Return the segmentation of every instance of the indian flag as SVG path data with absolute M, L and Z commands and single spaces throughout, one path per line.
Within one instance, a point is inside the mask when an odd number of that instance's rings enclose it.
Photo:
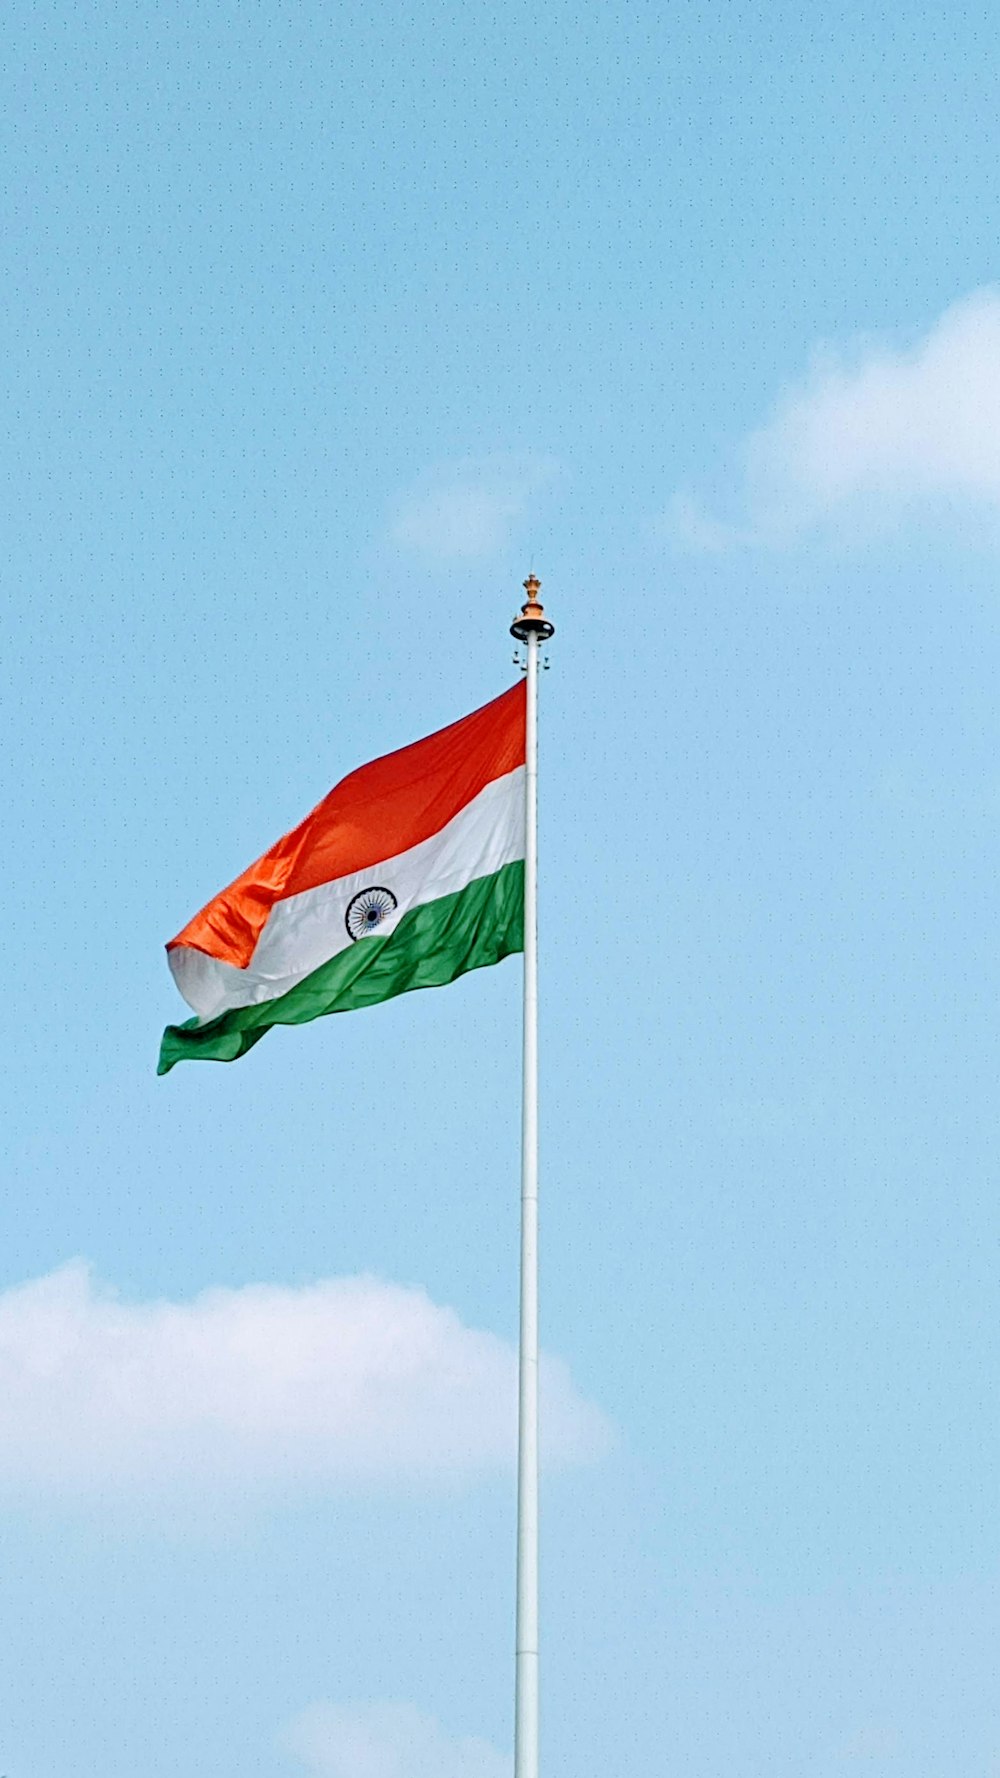
M 164 1032 L 158 1070 L 163 1075 L 182 1059 L 236 1060 L 277 1024 L 296 1025 L 326 1014 L 364 1008 L 409 990 L 446 984 L 469 970 L 490 965 L 523 948 L 524 804 L 526 701 L 523 681 L 479 710 L 423 740 L 361 767 L 340 782 L 301 823 L 202 909 L 167 946 L 169 965 L 179 990 L 197 1016 Z

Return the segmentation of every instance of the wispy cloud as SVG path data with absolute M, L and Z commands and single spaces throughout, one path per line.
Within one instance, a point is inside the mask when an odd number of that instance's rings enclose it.
M 683 548 L 699 553 L 717 554 L 753 540 L 748 530 L 713 517 L 710 511 L 689 488 L 677 490 L 669 502 L 664 522 L 656 528 L 669 536 Z
M 297 1289 L 271 1285 L 209 1289 L 188 1302 L 127 1303 L 96 1285 L 86 1264 L 77 1262 L 0 1295 L 0 1492 L 80 1498 L 103 1494 L 249 1493 L 306 1486 L 351 1486 L 374 1481 L 430 1485 L 464 1480 L 511 1464 L 514 1449 L 516 1364 L 513 1348 L 492 1334 L 465 1326 L 451 1309 L 434 1304 L 424 1292 L 367 1277 L 333 1279 Z M 572 1463 L 598 1455 L 607 1440 L 606 1422 L 575 1390 L 563 1363 L 548 1359 L 543 1380 L 549 1460 Z
M 532 457 L 499 456 L 436 465 L 400 497 L 391 519 L 391 539 L 398 546 L 434 558 L 471 559 L 488 556 L 506 548 L 512 540 L 518 522 L 527 516 L 536 496 L 552 481 L 558 470 L 553 460 Z
M 748 543 L 781 543 L 816 525 L 845 522 L 884 525 L 915 509 L 972 508 L 1000 515 L 1000 288 L 984 288 L 947 309 L 924 335 L 904 348 L 868 339 L 847 350 L 825 349 L 817 353 L 809 373 L 780 397 L 768 419 L 742 442 L 732 517 L 718 518 L 690 487 L 677 492 L 667 515 L 674 538 L 690 549 L 717 550 Z
M 300 1761 L 309 1778 L 510 1778 L 511 1762 L 480 1737 L 450 1737 L 437 1721 L 406 1703 L 386 1703 L 346 1706 L 318 1702 L 295 1719 L 281 1738 L 283 1747 Z
M 848 1761 L 872 1762 L 893 1761 L 903 1753 L 903 1737 L 895 1726 L 884 1724 L 868 1724 L 853 1734 L 838 1751 L 837 1757 L 841 1760 Z

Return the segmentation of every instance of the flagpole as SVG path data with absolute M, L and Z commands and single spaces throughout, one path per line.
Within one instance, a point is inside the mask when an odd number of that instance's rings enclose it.
M 539 1778 L 539 1467 L 538 1444 L 538 1164 L 537 919 L 537 700 L 540 645 L 555 633 L 538 598 L 541 582 L 532 574 L 524 583 L 527 599 L 510 633 L 527 648 L 524 924 L 522 1142 L 518 1453 L 515 1732 L 514 1778 Z

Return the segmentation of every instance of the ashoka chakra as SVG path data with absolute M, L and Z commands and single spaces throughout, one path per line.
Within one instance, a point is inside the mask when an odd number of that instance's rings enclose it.
M 381 886 L 371 886 L 357 893 L 350 902 L 346 911 L 345 922 L 350 938 L 355 941 L 375 931 L 397 907 L 397 899 L 391 891 Z

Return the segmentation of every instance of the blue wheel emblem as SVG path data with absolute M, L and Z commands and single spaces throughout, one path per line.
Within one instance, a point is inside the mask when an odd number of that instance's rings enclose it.
M 381 886 L 372 886 L 357 893 L 350 902 L 346 911 L 345 925 L 353 942 L 376 931 L 397 907 L 397 899 L 391 891 Z

